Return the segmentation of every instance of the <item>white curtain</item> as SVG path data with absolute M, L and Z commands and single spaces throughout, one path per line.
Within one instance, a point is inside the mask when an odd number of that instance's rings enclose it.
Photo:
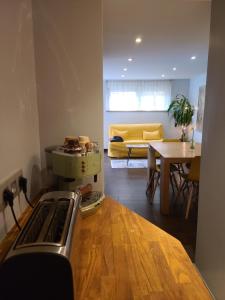
M 111 80 L 106 82 L 106 109 L 110 111 L 162 111 L 167 110 L 171 100 L 171 81 L 167 80 L 129 80 L 131 81 L 123 80 Z

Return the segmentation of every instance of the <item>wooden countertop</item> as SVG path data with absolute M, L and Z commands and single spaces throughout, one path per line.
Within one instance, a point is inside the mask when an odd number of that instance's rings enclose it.
M 200 276 L 189 258 L 180 242 L 146 220 L 112 199 L 106 198 L 102 205 L 94 215 L 84 218 L 78 216 L 77 222 L 75 228 L 71 254 L 71 260 L 74 274 L 75 296 L 76 300 L 151 300 L 199 300 L 212 299 Z

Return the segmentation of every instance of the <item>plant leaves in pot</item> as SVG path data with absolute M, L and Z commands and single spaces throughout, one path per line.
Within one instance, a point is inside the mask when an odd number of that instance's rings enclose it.
M 194 108 L 190 103 L 187 97 L 183 96 L 185 95 L 178 94 L 175 99 L 173 99 L 169 106 L 168 111 L 168 112 L 173 118 L 175 123 L 175 127 L 180 126 L 181 126 L 182 130 L 181 137 L 181 141 L 187 141 L 186 130 L 186 128 L 190 125 L 192 121 L 192 117 L 194 113 Z

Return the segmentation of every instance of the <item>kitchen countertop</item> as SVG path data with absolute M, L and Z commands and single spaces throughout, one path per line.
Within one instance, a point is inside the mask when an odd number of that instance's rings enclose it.
M 146 300 L 152 299 L 157 300 L 183 300 L 199 300 L 212 299 L 212 298 L 199 274 L 179 241 L 113 199 L 106 198 L 101 206 L 96 213 L 83 219 L 79 214 L 76 223 L 71 253 L 71 261 L 74 275 L 75 295 L 75 300 L 108 300 L 112 299 L 119 300 L 137 300 L 141 299 Z

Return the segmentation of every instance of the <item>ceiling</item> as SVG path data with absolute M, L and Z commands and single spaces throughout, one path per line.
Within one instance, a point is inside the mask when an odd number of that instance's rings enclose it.
M 211 2 L 208 0 L 103 0 L 104 60 L 104 79 L 178 79 L 190 78 L 196 75 L 206 72 L 207 68 L 208 47 L 209 39 L 210 17 L 210 6 Z M 142 36 L 142 43 L 136 44 L 134 39 L 138 36 Z M 129 57 L 133 58 L 133 62 L 128 62 Z M 191 56 L 196 56 L 195 60 L 190 59 Z M 173 67 L 176 67 L 177 71 L 172 71 Z M 122 70 L 127 67 L 127 72 Z M 120 76 L 124 74 L 124 78 Z

